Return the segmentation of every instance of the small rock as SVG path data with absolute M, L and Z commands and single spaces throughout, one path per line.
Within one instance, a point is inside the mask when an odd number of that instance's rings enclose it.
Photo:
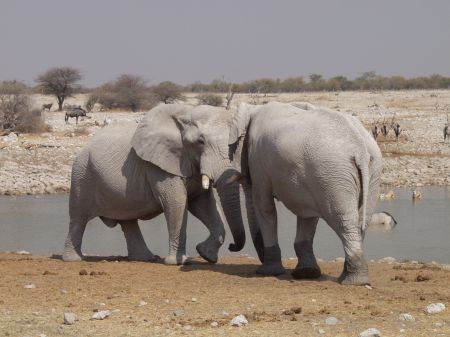
M 182 328 L 184 328 L 184 330 L 189 330 L 187 331 L 192 330 L 192 326 L 190 325 L 186 325 Z
M 47 335 L 43 334 L 39 334 L 39 337 L 47 337 Z
M 219 323 L 218 325 L 218 322 L 214 321 L 212 323 L 211 321 L 211 325 L 210 323 L 211 327 L 216 328 L 214 327 L 218 327 Z
M 381 337 L 381 334 L 379 330 L 375 328 L 370 328 L 364 331 L 359 334 L 359 337 Z
M 75 314 L 71 313 L 64 313 L 64 324 L 67 325 L 73 325 L 75 322 L 76 318 Z
M 407 313 L 402 313 L 401 315 L 400 313 L 399 320 L 402 321 L 415 321 L 415 318 L 411 315 Z
M 81 269 L 79 272 L 79 275 L 85 276 L 83 275 L 88 275 L 88 273 L 85 269 Z
M 66 294 L 69 292 L 65 289 L 61 289 L 60 293 L 61 291 L 61 294 Z
M 435 325 L 434 326 L 438 327 L 442 327 L 444 325 L 441 323 L 437 322 L 433 324 Z
M 327 318 L 326 317 L 325 323 L 328 325 L 336 325 L 338 323 L 338 319 L 335 317 L 331 316 Z
M 426 312 L 430 314 L 440 313 L 446 309 L 445 305 L 442 303 L 432 303 L 426 307 Z
M 373 288 L 369 285 L 365 285 L 365 289 L 366 287 L 367 289 L 372 290 Z
M 147 305 L 147 302 L 146 302 L 142 300 L 139 302 L 139 306 L 143 306 Z
M 248 321 L 245 316 L 241 314 L 233 318 L 230 323 L 232 325 L 230 326 L 235 326 L 240 327 L 248 324 Z
M 194 297 L 190 300 L 193 302 L 197 302 L 197 298 Z
M 222 311 L 222 315 L 226 317 L 230 316 L 230 314 L 226 311 Z
M 377 262 L 387 263 L 391 263 L 396 262 L 396 259 L 392 257 L 385 257 L 381 259 Z
M 320 334 L 324 334 L 327 332 L 325 330 L 321 329 L 319 329 L 318 332 Z
M 182 316 L 186 313 L 185 312 L 183 309 L 176 309 L 175 311 L 174 309 L 173 315 L 177 317 Z
M 28 284 L 23 286 L 25 287 L 23 288 L 28 289 L 33 289 L 37 287 L 33 284 Z
M 296 314 L 300 314 L 302 312 L 302 308 L 300 307 L 293 307 L 289 310 L 291 310 Z
M 110 316 L 111 314 L 112 313 L 108 310 L 100 310 L 102 311 L 95 312 L 91 318 L 91 320 L 102 320 Z
M 24 255 L 31 255 L 31 253 L 27 251 L 23 250 L 19 250 L 21 251 L 16 251 L 15 254 Z

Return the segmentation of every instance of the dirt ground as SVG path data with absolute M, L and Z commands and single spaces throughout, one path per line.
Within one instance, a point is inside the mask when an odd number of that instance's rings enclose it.
M 181 335 L 204 336 L 216 335 L 235 336 L 355 336 L 369 328 L 377 328 L 383 336 L 450 336 L 450 272 L 449 267 L 417 262 L 389 263 L 374 262 L 369 264 L 371 287 L 339 285 L 336 280 L 342 269 L 342 262 L 319 262 L 324 275 L 318 280 L 296 281 L 289 275 L 297 261 L 283 261 L 289 272 L 281 277 L 261 277 L 254 274 L 259 261 L 250 257 L 221 258 L 218 264 L 210 265 L 196 259 L 194 264 L 187 266 L 169 266 L 116 259 L 67 263 L 55 258 L 4 253 L 0 255 L 0 336 L 176 336 Z M 441 313 L 427 314 L 424 309 L 431 303 L 443 303 L 448 307 Z M 246 316 L 248 324 L 242 327 L 232 327 L 229 322 L 240 313 Z M 103 320 L 91 320 L 93 313 L 108 309 L 112 314 Z M 65 312 L 77 315 L 74 325 L 63 325 Z M 416 321 L 400 321 L 399 316 L 404 313 L 410 313 Z M 331 317 L 337 318 L 337 324 L 327 324 L 325 320 Z

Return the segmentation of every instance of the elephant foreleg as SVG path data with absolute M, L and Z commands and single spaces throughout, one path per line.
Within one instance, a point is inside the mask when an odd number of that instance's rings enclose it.
M 186 238 L 187 216 L 188 205 L 187 204 L 187 193 L 186 188 L 182 179 L 177 177 L 172 179 L 166 179 L 155 187 L 160 196 L 161 205 L 164 211 L 169 233 L 169 255 L 164 258 L 164 263 L 169 265 L 184 264 L 189 263 L 189 260 L 186 254 Z
M 264 260 L 262 265 L 257 270 L 258 274 L 275 276 L 285 273 L 285 270 L 281 262 L 281 251 L 278 243 L 277 226 L 277 213 L 272 193 L 267 193 L 267 190 L 261 189 L 253 189 L 253 198 L 255 206 L 255 212 L 259 223 L 264 245 Z M 262 187 L 262 183 L 258 186 Z
M 197 251 L 200 255 L 202 257 L 209 262 L 216 263 L 218 259 L 218 252 L 224 241 L 225 237 L 224 216 L 218 203 L 214 195 L 214 190 L 210 189 L 207 193 L 203 193 L 194 200 L 189 203 L 189 211 L 196 217 L 205 224 L 210 233 L 207 239 L 196 246 Z
M 297 217 L 297 232 L 295 240 L 294 247 L 298 259 L 298 263 L 293 273 L 292 274 L 294 278 L 301 279 L 309 279 L 321 277 L 321 270 L 317 263 L 313 250 L 313 242 L 318 222 L 318 218 L 308 218 L 306 219 Z
M 84 218 L 71 218 L 69 226 L 69 232 L 66 240 L 62 257 L 63 261 L 82 261 L 83 257 L 81 250 L 82 243 L 82 239 L 88 220 Z
M 137 220 L 130 220 L 126 221 L 119 221 L 126 240 L 128 255 L 129 260 L 144 261 L 156 262 L 160 260 L 159 256 L 154 255 L 148 248 L 145 242 L 139 227 Z

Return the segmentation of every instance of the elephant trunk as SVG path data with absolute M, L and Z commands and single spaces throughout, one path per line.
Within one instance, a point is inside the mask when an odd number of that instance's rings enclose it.
M 234 252 L 242 250 L 245 244 L 246 238 L 244 225 L 242 217 L 242 213 L 240 199 L 240 185 L 236 182 L 229 185 L 222 184 L 216 187 L 221 203 L 223 211 L 227 221 L 233 237 L 234 243 L 229 244 L 229 250 Z

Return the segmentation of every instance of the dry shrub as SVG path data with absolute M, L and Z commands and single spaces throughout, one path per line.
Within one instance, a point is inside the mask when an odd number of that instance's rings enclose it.
M 19 122 L 15 127 L 15 131 L 23 133 L 36 133 L 51 132 L 51 127 L 45 123 L 43 117 L 42 119 L 41 113 L 39 109 L 34 109 L 32 110 L 26 111 L 21 114 Z
M 222 106 L 223 102 L 223 98 L 220 95 L 212 93 L 202 93 L 197 97 L 199 102 L 199 105 L 221 106 Z

